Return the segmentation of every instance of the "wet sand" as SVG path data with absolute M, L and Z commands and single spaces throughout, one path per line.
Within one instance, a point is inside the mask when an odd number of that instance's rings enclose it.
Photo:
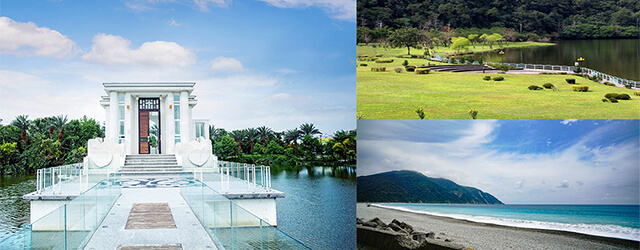
M 434 231 L 437 237 L 450 240 L 454 243 L 475 249 L 640 249 L 640 242 L 628 240 L 588 235 L 570 232 L 551 230 L 531 229 L 503 226 L 429 215 L 412 213 L 375 207 L 367 207 L 367 203 L 357 203 L 357 217 L 367 221 L 376 217 L 380 218 L 383 222 L 388 223 L 395 219 L 409 223 L 415 230 L 425 232 Z

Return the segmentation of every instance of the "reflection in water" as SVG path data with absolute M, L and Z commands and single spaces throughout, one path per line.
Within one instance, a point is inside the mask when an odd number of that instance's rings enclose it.
M 13 233 L 19 231 L 23 224 L 28 224 L 30 221 L 30 207 L 29 202 L 22 199 L 22 195 L 35 191 L 36 187 L 36 182 L 35 175 L 29 175 L 25 176 L 10 176 L 0 177 L 0 239 L 4 238 Z
M 478 53 L 473 54 L 473 59 L 477 60 L 481 59 L 488 62 L 503 62 L 517 63 L 565 65 L 573 65 L 577 58 L 582 57 L 586 59 L 582 64 L 583 66 L 609 74 L 631 80 L 640 80 L 640 39 L 604 39 L 602 40 L 567 40 L 555 41 L 556 45 L 552 46 L 521 48 L 505 48 L 503 57 L 497 51 Z
M 354 249 L 356 240 L 355 217 L 356 169 L 352 167 L 304 167 L 300 169 L 272 171 L 272 186 L 276 189 L 285 193 L 285 198 L 277 199 L 278 228 L 295 238 L 301 241 L 313 249 Z

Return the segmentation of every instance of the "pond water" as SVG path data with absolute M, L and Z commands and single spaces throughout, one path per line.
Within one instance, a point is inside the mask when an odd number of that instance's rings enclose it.
M 314 249 L 354 249 L 356 240 L 356 229 L 355 225 L 356 211 L 355 205 L 356 199 L 356 168 L 344 167 L 333 168 L 329 167 L 310 167 L 297 171 L 286 171 L 276 172 L 272 170 L 272 187 L 277 190 L 285 192 L 285 198 L 277 200 L 278 228 Z
M 479 53 L 473 55 L 474 60 L 482 59 L 489 62 L 500 62 L 538 64 L 569 65 L 573 65 L 577 58 L 584 57 L 585 61 L 581 63 L 584 66 L 608 74 L 631 80 L 640 80 L 640 39 L 603 39 L 599 40 L 567 40 L 553 41 L 557 45 L 552 46 L 521 48 L 504 48 L 505 55 L 501 56 L 498 51 Z
M 36 187 L 36 175 L 26 175 L 24 176 L 10 176 L 0 177 L 0 239 L 4 238 L 10 234 L 19 231 L 22 225 L 30 223 L 30 207 L 29 202 L 22 199 L 22 195 L 35 191 Z

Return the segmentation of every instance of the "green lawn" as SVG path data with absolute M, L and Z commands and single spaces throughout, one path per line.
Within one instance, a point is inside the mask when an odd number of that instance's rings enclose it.
M 393 48 L 386 50 L 380 47 L 374 49 L 372 46 L 357 46 L 357 55 L 369 55 L 382 54 L 386 57 L 395 57 L 399 55 L 407 55 L 407 48 Z M 532 47 L 530 46 L 548 46 L 555 45 L 552 43 L 530 42 L 511 42 L 504 48 Z M 490 49 L 488 45 L 479 44 L 475 46 L 470 46 L 468 51 L 462 51 L 467 53 L 474 52 L 482 52 L 487 51 L 498 50 L 501 48 L 497 45 L 493 45 Z M 434 48 L 436 54 L 442 55 L 452 55 L 456 54 L 456 51 L 444 46 L 438 46 Z M 424 49 L 419 49 L 411 48 L 411 55 L 421 55 L 424 53 Z
M 424 108 L 427 119 L 471 119 L 467 112 L 471 108 L 479 110 L 478 119 L 640 119 L 640 96 L 634 96 L 632 91 L 627 89 L 602 85 L 581 77 L 569 75 L 525 75 L 503 74 L 461 73 L 431 72 L 425 75 L 418 75 L 411 72 L 395 73 L 392 68 L 399 67 L 403 60 L 399 59 L 390 64 L 379 64 L 371 62 L 357 62 L 369 65 L 357 67 L 357 114 L 367 119 L 419 119 L 414 110 L 419 107 Z M 629 100 L 621 100 L 617 103 L 605 103 L 601 101 L 605 93 L 628 93 L 633 99 Z M 571 92 L 571 85 L 566 83 L 565 78 L 576 78 L 576 85 L 589 85 L 589 92 Z M 553 83 L 560 91 L 554 91 L 547 89 L 537 91 L 527 90 L 528 86 L 534 84 L 540 86 L 545 83 Z M 387 65 L 387 72 L 370 72 L 370 66 Z M 485 76 L 504 76 L 505 81 L 485 81 L 481 79 Z M 408 59 L 412 65 L 427 64 L 425 59 Z

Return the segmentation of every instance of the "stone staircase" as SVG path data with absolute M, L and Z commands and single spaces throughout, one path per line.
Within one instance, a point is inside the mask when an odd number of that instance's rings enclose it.
M 183 166 L 178 165 L 175 155 L 163 154 L 150 154 L 148 155 L 127 155 L 125 159 L 125 163 L 120 172 L 123 175 L 131 176 L 132 175 L 180 175 Z

